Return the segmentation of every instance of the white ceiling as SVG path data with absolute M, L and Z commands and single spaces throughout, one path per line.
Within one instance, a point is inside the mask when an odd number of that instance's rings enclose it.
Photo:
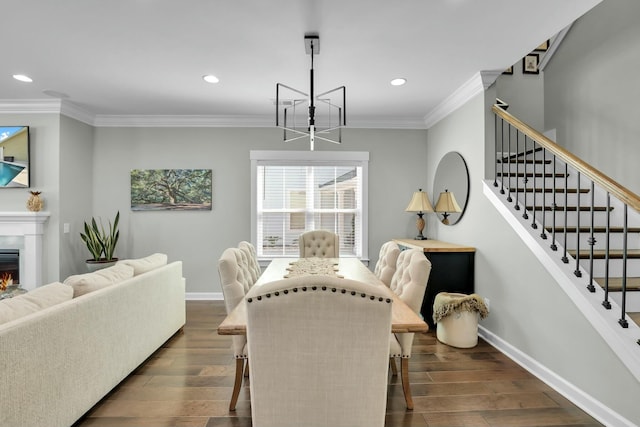
M 3 0 L 1 30 L 3 60 L 0 64 L 0 104 L 4 113 L 12 106 L 55 100 L 42 91 L 49 90 L 69 96 L 61 103 L 94 119 L 116 119 L 122 116 L 214 117 L 270 123 L 275 121 L 275 86 L 277 82 L 308 91 L 310 58 L 304 51 L 304 34 L 314 32 L 320 36 L 320 54 L 314 57 L 316 92 L 347 86 L 347 119 L 352 126 L 377 121 L 405 126 L 425 122 L 425 118 L 480 71 L 505 69 L 547 39 L 553 36 L 601 0 L 270 0 Z M 408 84 L 394 88 L 388 83 L 395 77 L 406 77 Z M 219 84 L 206 84 L 201 77 L 210 73 L 220 78 Z M 17 82 L 12 74 L 27 74 L 34 83 Z

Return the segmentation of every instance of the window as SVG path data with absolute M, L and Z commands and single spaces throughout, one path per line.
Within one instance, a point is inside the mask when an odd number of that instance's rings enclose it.
M 251 151 L 252 175 L 252 236 L 259 258 L 297 257 L 299 253 L 298 241 L 300 234 L 307 230 L 324 229 L 337 233 L 340 237 L 340 256 L 367 259 L 367 196 L 368 152 L 357 152 Z

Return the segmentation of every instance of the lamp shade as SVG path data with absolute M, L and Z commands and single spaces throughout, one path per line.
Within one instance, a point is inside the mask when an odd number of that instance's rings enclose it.
M 436 204 L 435 209 L 436 212 L 445 212 L 449 213 L 454 212 L 461 212 L 462 210 L 458 204 L 453 193 L 446 190 L 440 193 L 439 197 Z
M 434 212 L 433 208 L 426 193 L 420 189 L 414 193 L 409 204 L 405 210 L 407 212 Z

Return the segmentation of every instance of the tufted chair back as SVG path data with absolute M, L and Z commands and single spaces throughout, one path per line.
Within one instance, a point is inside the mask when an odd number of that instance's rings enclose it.
M 250 287 L 255 283 L 262 273 L 261 267 L 258 262 L 255 247 L 250 242 L 246 241 L 242 241 L 238 244 L 238 248 L 242 250 L 247 258 L 248 266 L 248 271 L 250 275 L 251 279 Z
M 300 258 L 316 257 L 323 258 L 339 258 L 339 237 L 337 234 L 327 230 L 313 230 L 301 234 L 299 240 Z
M 218 270 L 227 314 L 231 313 L 237 305 L 241 303 L 252 284 L 246 254 L 241 250 L 237 248 L 227 248 L 218 261 Z M 246 347 L 247 341 L 245 335 L 232 335 L 232 348 L 236 362 L 236 375 L 235 382 L 229 409 L 234 412 L 242 381 L 245 362 L 248 356 Z
M 421 308 L 432 266 L 430 261 L 424 255 L 423 251 L 416 249 L 409 249 L 401 252 L 397 259 L 396 270 L 391 280 L 390 289 L 416 313 L 420 313 Z M 411 355 L 414 333 L 398 333 L 390 335 L 390 355 L 394 376 L 396 372 L 395 358 L 401 357 L 402 384 L 408 410 L 413 409 L 413 405 L 408 374 L 408 361 Z
M 374 273 L 385 285 L 390 286 L 391 280 L 396 270 L 396 265 L 400 250 L 397 244 L 391 240 L 382 245 L 379 254 L 378 260 L 375 266 Z
M 390 285 L 391 290 L 403 300 L 415 313 L 420 313 L 420 311 L 431 269 L 431 262 L 427 259 L 422 251 L 418 249 L 408 249 L 399 254 L 396 264 L 396 270 L 392 278 Z
M 274 281 L 251 289 L 247 296 L 247 337 L 249 341 L 252 427 L 289 427 L 312 426 L 352 427 L 383 427 L 385 422 L 389 347 L 388 340 L 391 329 L 391 301 L 387 288 L 346 279 L 327 276 L 306 276 Z

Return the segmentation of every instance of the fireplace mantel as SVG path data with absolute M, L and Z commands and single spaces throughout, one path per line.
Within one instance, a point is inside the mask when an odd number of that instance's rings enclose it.
M 20 236 L 24 238 L 24 247 L 20 253 L 21 260 L 20 283 L 23 288 L 30 290 L 38 286 L 42 285 L 42 239 L 44 232 L 44 224 L 50 216 L 50 212 L 25 212 L 0 212 L 0 236 Z

